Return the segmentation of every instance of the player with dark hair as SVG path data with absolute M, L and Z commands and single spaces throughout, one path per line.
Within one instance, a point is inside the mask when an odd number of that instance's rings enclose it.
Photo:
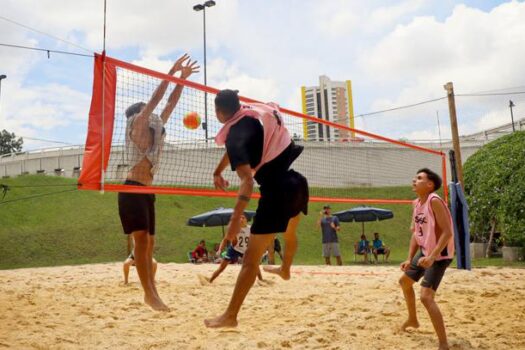
M 226 145 L 226 152 L 213 174 L 216 188 L 224 189 L 230 184 L 220 175 L 229 163 L 240 179 L 240 184 L 237 200 L 225 240 L 235 243 L 236 236 L 240 229 L 242 215 L 250 200 L 255 180 L 260 186 L 260 198 L 251 230 L 250 243 L 244 255 L 243 262 L 229 305 L 223 315 L 205 321 L 206 327 L 235 327 L 237 323 L 237 316 L 244 299 L 255 282 L 261 259 L 268 246 L 272 244 L 276 233 L 284 232 L 284 255 L 281 267 L 266 267 L 265 271 L 276 274 L 286 280 L 290 279 L 290 268 L 297 249 L 297 241 L 296 232 L 301 212 L 307 214 L 308 192 L 308 184 L 303 176 L 289 167 L 301 153 L 303 148 L 294 144 L 284 124 L 277 105 L 273 104 L 253 104 L 241 106 L 237 92 L 232 90 L 222 90 L 217 95 L 215 101 L 217 119 L 224 125 L 215 138 L 217 145 Z
M 425 168 L 419 170 L 413 181 L 413 190 L 418 196 L 414 203 L 411 229 L 412 233 L 407 260 L 400 265 L 401 269 L 404 273 L 399 281 L 403 291 L 408 311 L 408 319 L 401 327 L 402 331 L 410 327 L 419 328 L 416 311 L 415 296 L 413 284 L 422 278 L 420 299 L 427 310 L 439 340 L 439 349 L 444 350 L 449 348 L 442 314 L 434 298 L 445 271 L 450 264 L 454 256 L 454 239 L 452 218 L 446 204 L 435 192 L 442 184 L 441 178 L 431 170 Z

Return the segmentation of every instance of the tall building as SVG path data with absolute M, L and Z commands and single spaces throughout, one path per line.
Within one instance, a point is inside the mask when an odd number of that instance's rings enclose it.
M 303 113 L 315 117 L 354 128 L 354 117 L 351 81 L 349 80 L 342 82 L 332 81 L 326 76 L 323 75 L 319 77 L 319 86 L 307 87 L 301 87 Z M 338 129 L 319 123 L 303 120 L 303 136 L 305 140 L 316 141 L 346 141 L 355 137 L 355 133 L 345 130 Z

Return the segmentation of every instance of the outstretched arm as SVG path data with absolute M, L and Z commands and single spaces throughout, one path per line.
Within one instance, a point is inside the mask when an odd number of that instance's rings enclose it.
M 169 81 L 163 80 L 156 89 L 149 100 L 139 116 L 139 118 L 143 118 L 147 120 L 152 112 L 157 106 L 162 99 L 168 87 Z M 168 75 L 172 75 L 179 70 L 181 70 L 183 62 L 189 59 L 189 55 L 185 54 L 176 61 L 168 73 Z
M 176 84 L 178 85 L 174 88 L 169 97 L 166 105 L 160 117 L 165 125 L 177 104 L 182 92 L 184 85 Z M 181 61 L 180 62 L 180 66 L 176 69 L 181 71 L 180 79 L 187 79 L 190 75 L 194 73 L 198 73 L 200 66 L 196 66 L 197 61 L 191 61 L 189 56 L 185 54 L 184 56 L 180 58 L 177 62 Z M 186 60 L 188 60 L 184 66 L 183 63 Z

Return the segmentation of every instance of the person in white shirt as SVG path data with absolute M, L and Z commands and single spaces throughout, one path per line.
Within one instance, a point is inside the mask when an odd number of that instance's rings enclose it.
M 235 246 L 229 245 L 226 251 L 226 253 L 218 268 L 212 275 L 210 278 L 204 278 L 211 284 L 226 268 L 230 263 L 236 263 L 240 257 L 242 258 L 246 250 L 249 241 L 250 235 L 250 227 L 247 223 L 247 219 L 245 215 L 241 215 L 241 226 L 240 230 L 237 235 L 237 242 Z M 262 275 L 260 269 L 257 276 L 261 282 L 263 280 Z M 224 248 L 222 242 L 218 251 L 221 252 Z

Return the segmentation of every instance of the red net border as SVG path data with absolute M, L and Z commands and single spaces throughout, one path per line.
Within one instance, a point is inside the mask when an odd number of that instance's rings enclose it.
M 216 95 L 221 90 L 194 82 L 185 80 L 126 62 L 101 54 L 95 54 L 94 63 L 94 78 L 92 100 L 89 115 L 88 129 L 82 171 L 78 184 L 78 190 L 94 190 L 116 192 L 149 193 L 181 195 L 225 197 L 237 197 L 237 191 L 227 191 L 174 187 L 147 186 L 148 187 L 113 184 L 104 184 L 104 173 L 108 165 L 112 139 L 115 103 L 116 81 L 116 68 L 120 67 L 134 72 L 144 74 Z M 435 155 L 441 156 L 443 183 L 447 185 L 446 164 L 446 157 L 445 153 L 420 146 L 395 140 L 384 136 L 371 133 L 314 117 L 284 108 L 280 108 L 281 112 L 292 116 L 352 132 L 375 139 Z M 376 204 L 411 204 L 413 200 L 403 199 L 368 199 L 312 196 L 309 201 L 318 202 Z M 258 103 L 259 101 L 239 95 L 241 101 L 247 103 Z M 443 185 L 445 202 L 448 198 L 448 187 Z M 259 194 L 253 194 L 253 198 L 258 198 Z

